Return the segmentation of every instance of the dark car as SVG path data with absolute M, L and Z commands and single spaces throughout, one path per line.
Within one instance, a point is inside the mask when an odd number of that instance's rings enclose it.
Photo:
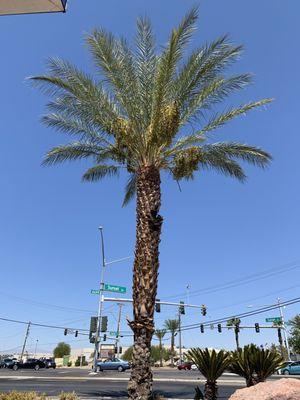
M 178 364 L 178 369 L 181 370 L 191 370 L 192 364 L 192 362 L 180 362 L 182 363 Z
M 18 362 L 14 363 L 14 364 L 8 368 L 11 368 L 15 371 L 19 369 L 33 369 L 37 371 L 38 370 L 41 368 L 45 368 L 46 366 L 46 365 L 43 361 L 35 359 L 29 359 L 25 362 Z
M 13 358 L 5 358 L 0 361 L 0 368 L 11 368 L 17 361 L 17 359 Z
M 116 370 L 120 372 L 124 372 L 126 370 L 130 369 L 131 367 L 130 363 L 127 362 L 117 358 L 113 359 L 109 359 L 102 362 L 103 361 L 98 361 L 97 364 L 97 372 L 98 372 L 106 370 Z
M 54 359 L 50 358 L 41 358 L 40 361 L 44 362 L 47 369 L 51 368 L 55 369 L 56 368 L 56 364 Z

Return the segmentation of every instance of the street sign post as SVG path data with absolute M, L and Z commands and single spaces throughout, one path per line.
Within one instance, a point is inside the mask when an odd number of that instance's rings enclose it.
M 266 322 L 281 323 L 282 321 L 281 317 L 274 317 L 270 318 L 266 318 Z
M 115 285 L 108 284 L 104 284 L 104 291 L 114 292 L 117 293 L 121 293 L 125 294 L 126 292 L 126 287 Z
M 91 294 L 98 295 L 100 294 L 100 290 L 92 289 L 91 292 Z

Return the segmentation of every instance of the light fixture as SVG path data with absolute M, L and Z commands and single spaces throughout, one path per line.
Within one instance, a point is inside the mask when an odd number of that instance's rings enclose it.
M 0 15 L 24 14 L 39 13 L 64 12 L 66 11 L 67 0 L 0 0 Z

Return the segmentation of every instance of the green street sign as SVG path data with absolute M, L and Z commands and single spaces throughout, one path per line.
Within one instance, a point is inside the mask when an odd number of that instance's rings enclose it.
M 116 336 L 119 334 L 115 331 L 110 331 L 109 334 L 111 336 Z
M 92 289 L 91 292 L 91 294 L 98 295 L 100 294 L 100 290 Z
M 266 322 L 281 323 L 282 321 L 281 317 L 275 317 L 271 318 L 266 318 Z
M 104 284 L 104 290 L 106 291 L 118 293 L 126 293 L 126 287 L 115 285 L 108 284 Z

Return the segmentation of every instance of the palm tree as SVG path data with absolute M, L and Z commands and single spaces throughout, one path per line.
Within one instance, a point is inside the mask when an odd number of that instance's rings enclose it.
M 227 326 L 230 327 L 234 327 L 235 337 L 236 345 L 238 351 L 240 347 L 239 344 L 239 336 L 240 326 L 241 320 L 238 318 L 233 318 L 227 321 Z
M 245 378 L 247 387 L 252 386 L 260 382 L 264 382 L 267 378 L 273 374 L 281 367 L 283 363 L 283 359 L 276 350 L 262 349 L 253 344 L 245 346 L 237 351 L 233 353 L 232 357 L 232 361 L 230 367 L 229 366 L 230 371 L 241 376 Z
M 102 29 L 95 29 L 86 39 L 99 73 L 96 77 L 83 72 L 67 61 L 56 59 L 49 60 L 47 74 L 31 78 L 51 99 L 47 107 L 47 114 L 42 121 L 48 126 L 71 136 L 73 141 L 52 148 L 45 157 L 43 165 L 51 165 L 68 161 L 89 159 L 93 164 L 83 175 L 83 181 L 93 182 L 125 172 L 129 174 L 124 201 L 124 206 L 136 195 L 136 239 L 133 272 L 133 319 L 129 324 L 134 334 L 133 366 L 129 386 L 129 398 L 147 398 L 152 389 L 152 374 L 150 362 L 150 348 L 154 329 L 154 312 L 158 278 L 160 237 L 163 219 L 159 213 L 161 204 L 161 179 L 168 175 L 176 181 L 192 179 L 196 173 L 202 173 L 206 170 L 213 170 L 245 182 L 245 173 L 239 164 L 239 160 L 264 168 L 272 158 L 268 153 L 256 147 L 235 142 L 221 142 L 213 143 L 207 138 L 209 134 L 239 116 L 268 103 L 270 99 L 259 100 L 235 107 L 227 108 L 223 112 L 213 110 L 216 104 L 220 111 L 220 103 L 233 93 L 243 88 L 252 81 L 249 74 L 225 76 L 223 71 L 241 55 L 242 46 L 235 46 L 224 36 L 195 50 L 184 60 L 185 50 L 195 29 L 198 10 L 194 7 L 171 33 L 167 45 L 158 53 L 150 22 L 144 18 L 137 21 L 136 48 L 132 50 L 125 38 L 119 39 Z
M 174 357 L 175 353 L 174 349 L 175 345 L 175 337 L 179 328 L 179 320 L 177 319 L 169 319 L 165 321 L 164 325 L 167 331 L 169 331 L 171 335 L 171 349 L 170 347 L 171 353 L 171 366 L 174 367 Z
M 222 350 L 217 353 L 214 349 L 210 350 L 207 348 L 203 350 L 199 348 L 194 348 L 188 351 L 187 356 L 197 367 L 201 373 L 206 379 L 204 391 L 204 395 L 205 399 L 209 400 L 213 400 L 217 399 L 218 391 L 217 382 L 218 378 L 222 375 L 231 362 L 230 354 Z
M 156 336 L 159 340 L 160 359 L 160 367 L 164 366 L 163 365 L 163 356 L 162 351 L 163 347 L 162 344 L 162 340 L 166 333 L 166 330 L 164 329 L 160 329 L 162 330 L 156 330 L 155 333 Z

